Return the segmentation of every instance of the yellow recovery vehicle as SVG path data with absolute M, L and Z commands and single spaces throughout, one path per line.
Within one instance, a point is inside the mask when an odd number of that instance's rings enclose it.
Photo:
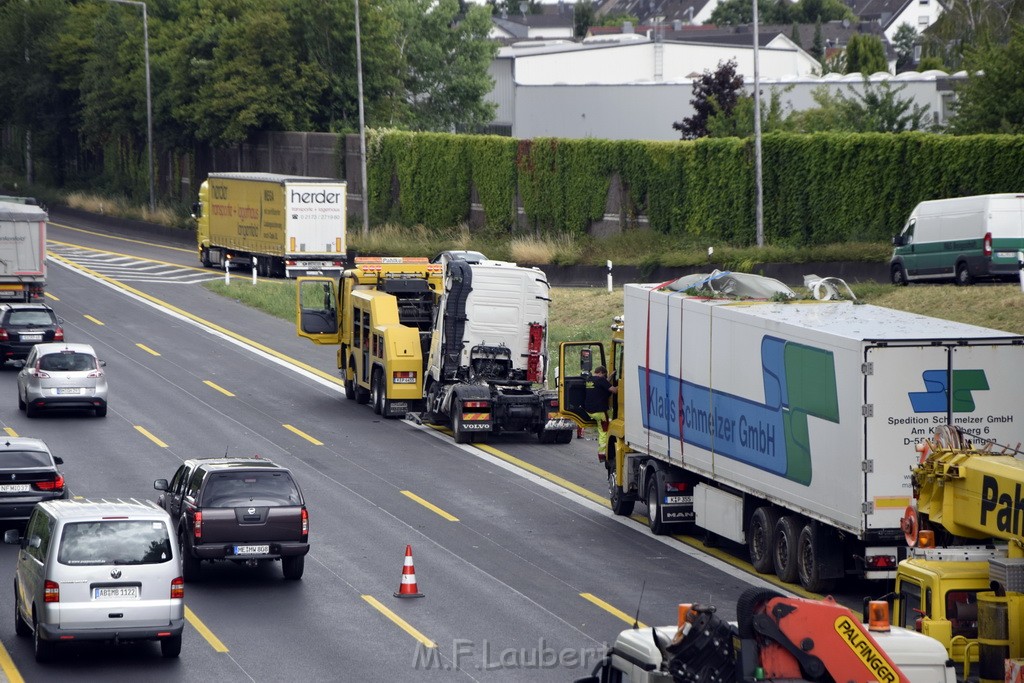
M 981 681 L 1004 681 L 1004 672 L 1019 664 L 1006 661 L 1024 657 L 1024 462 L 1020 447 L 1002 447 L 954 427 L 942 426 L 933 429 L 933 437 L 919 445 L 920 463 L 912 470 L 916 505 L 908 507 L 902 524 L 912 555 L 898 564 L 894 611 L 898 625 L 917 630 L 942 642 L 953 660 L 968 667 L 977 661 Z
M 391 257 L 376 258 L 356 257 L 354 268 L 343 271 L 340 281 L 325 277 L 299 277 L 297 291 L 297 334 L 318 344 L 338 346 L 337 365 L 344 379 L 347 398 L 362 404 L 370 402 L 375 412 L 387 418 L 404 417 L 407 412 L 422 412 L 425 357 L 429 351 L 434 312 L 442 281 L 442 265 L 428 262 L 427 258 Z

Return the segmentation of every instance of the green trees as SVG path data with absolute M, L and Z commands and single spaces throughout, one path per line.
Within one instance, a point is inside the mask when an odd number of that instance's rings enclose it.
M 846 60 L 845 73 L 861 73 L 867 75 L 878 72 L 888 72 L 888 62 L 885 55 L 885 51 L 880 39 L 876 36 L 857 33 L 850 37 L 845 49 L 845 56 Z
M 733 60 L 721 62 L 715 72 L 705 71 L 702 76 L 694 80 L 692 104 L 695 110 L 694 115 L 672 124 L 673 128 L 680 131 L 683 139 L 694 139 L 708 136 L 707 121 L 712 116 L 730 117 L 737 102 L 742 95 L 743 78 L 736 73 L 737 63 Z
M 1002 133 L 1019 134 L 1024 133 L 1024 27 L 1018 25 L 1014 30 L 1009 42 L 1003 45 L 991 43 L 979 45 L 967 53 L 968 78 L 965 84 L 957 89 L 957 99 L 954 105 L 955 117 L 950 124 L 951 132 L 959 134 L 984 133 Z

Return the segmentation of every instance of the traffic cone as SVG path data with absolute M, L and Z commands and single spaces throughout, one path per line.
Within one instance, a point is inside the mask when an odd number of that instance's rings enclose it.
M 412 554 L 411 545 L 407 545 L 399 590 L 394 593 L 394 597 L 399 598 L 414 598 L 425 597 L 418 590 L 413 561 Z

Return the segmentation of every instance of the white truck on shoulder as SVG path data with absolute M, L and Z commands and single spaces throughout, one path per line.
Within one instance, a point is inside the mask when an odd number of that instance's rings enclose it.
M 28 302 L 42 299 L 44 295 L 46 276 L 46 225 L 48 214 L 28 198 L 2 197 L 0 201 L 0 301 L 21 301 Z
M 661 284 L 627 284 L 624 288 L 624 320 L 613 337 L 609 360 L 601 342 L 565 342 L 560 349 L 559 407 L 580 424 L 590 424 L 582 407 L 588 371 L 601 364 L 617 376 L 619 390 L 613 400 L 607 468 L 611 506 L 618 515 L 630 515 L 636 500 L 646 503 L 653 532 L 695 527 L 747 546 L 753 568 L 816 592 L 828 591 L 836 580 L 852 574 L 869 579 L 892 579 L 906 549 L 900 520 L 912 497 L 913 444 L 927 438 L 933 425 L 950 423 L 982 436 L 999 435 L 1004 442 L 1020 442 L 1024 424 L 1020 387 L 1024 385 L 1024 336 L 848 301 L 793 301 L 794 292 L 780 282 L 758 276 L 714 272 Z

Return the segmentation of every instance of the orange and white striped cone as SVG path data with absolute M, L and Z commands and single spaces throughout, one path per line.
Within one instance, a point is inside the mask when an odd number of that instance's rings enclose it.
M 394 593 L 394 597 L 399 598 L 414 598 L 425 597 L 418 590 L 412 555 L 411 545 L 407 545 L 399 590 Z

